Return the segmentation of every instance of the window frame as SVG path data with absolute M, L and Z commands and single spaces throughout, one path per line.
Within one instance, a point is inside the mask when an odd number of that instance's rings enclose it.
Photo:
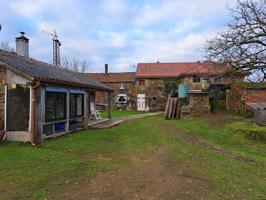
M 84 116 L 84 94 L 82 93 L 70 93 L 69 96 L 69 117 L 70 119 Z M 78 115 L 77 112 L 77 100 L 79 96 L 83 97 L 80 99 L 82 100 L 81 104 L 82 108 L 80 109 L 82 109 L 82 113 Z M 71 98 L 72 100 L 71 96 L 74 96 L 74 102 L 75 112 L 74 115 L 71 111 Z
M 56 121 L 65 120 L 66 118 L 66 110 L 67 96 L 65 92 L 48 91 L 46 91 L 45 94 L 45 122 L 52 122 Z M 63 105 L 64 110 L 63 113 L 64 111 L 63 117 L 57 117 L 57 110 L 56 99 L 59 97 L 54 96 L 53 99 L 53 104 L 52 106 L 55 118 L 52 119 L 47 117 L 47 112 L 48 94 L 52 94 L 57 95 L 59 94 L 64 96 L 64 107 Z
M 200 83 L 201 81 L 201 76 L 199 75 L 193 75 L 192 78 L 193 83 Z
M 139 82 L 139 86 L 145 86 L 145 79 L 140 79 Z

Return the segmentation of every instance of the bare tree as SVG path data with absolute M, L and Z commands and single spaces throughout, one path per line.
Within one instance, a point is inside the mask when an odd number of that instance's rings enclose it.
M 88 62 L 85 60 L 81 61 L 78 59 L 74 57 L 70 58 L 68 57 L 64 57 L 62 58 L 62 62 L 61 66 L 64 68 L 70 69 L 77 72 L 82 72 L 82 73 L 87 71 L 88 69 Z
M 230 9 L 231 11 L 232 21 L 227 24 L 227 31 L 222 32 L 217 35 L 214 39 L 208 40 L 205 49 L 207 59 L 215 61 L 219 63 L 227 63 L 233 68 L 232 72 L 238 72 L 257 73 L 261 75 L 258 81 L 262 82 L 266 80 L 266 4 L 264 0 L 260 0 L 256 1 L 248 0 L 241 1 L 239 0 L 236 7 L 234 9 Z
M 1 42 L 0 47 L 0 49 L 7 51 L 14 52 L 14 48 L 10 46 L 8 42 Z

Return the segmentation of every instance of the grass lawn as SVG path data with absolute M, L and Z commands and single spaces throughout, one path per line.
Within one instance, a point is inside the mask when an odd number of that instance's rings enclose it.
M 141 111 L 127 110 L 112 110 L 112 118 L 115 118 L 127 116 L 139 114 L 141 114 L 146 113 Z M 108 117 L 108 113 L 107 111 L 103 111 L 102 113 L 101 111 L 101 115 L 103 118 L 107 118 Z
M 47 141 L 41 147 L 33 148 L 27 144 L 15 143 L 5 143 L 0 145 L 0 199 L 111 199 L 172 199 L 266 199 L 266 143 L 248 139 L 242 134 L 234 130 L 234 126 L 240 122 L 251 123 L 241 118 L 234 118 L 218 127 L 206 118 L 188 120 L 172 121 L 165 120 L 160 116 L 134 120 L 112 129 L 98 130 L 86 130 L 69 136 Z M 185 136 L 192 134 L 210 144 L 224 149 L 229 152 L 256 160 L 257 164 L 245 162 L 220 153 L 196 144 L 179 135 L 180 130 Z

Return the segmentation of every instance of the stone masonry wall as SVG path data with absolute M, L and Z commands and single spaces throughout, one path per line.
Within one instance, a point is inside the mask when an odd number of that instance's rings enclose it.
M 251 110 L 248 106 L 243 104 L 241 101 L 242 100 L 243 100 L 247 103 L 256 102 L 266 102 L 266 89 L 243 89 L 239 87 L 232 87 L 230 91 L 227 92 L 226 97 L 226 105 L 228 110 L 239 113 L 247 113 L 247 114 L 251 112 Z
M 122 83 L 123 82 L 119 82 L 117 83 L 103 83 L 106 85 L 112 88 L 115 91 L 112 94 L 112 107 L 116 107 L 116 96 L 122 92 L 123 93 L 133 97 L 136 97 L 135 87 L 134 87 L 133 83 L 128 82 Z M 96 92 L 96 103 L 107 104 L 108 102 L 108 94 L 105 92 Z M 125 89 L 121 91 L 120 88 L 122 84 L 124 88 Z M 131 99 L 132 101 L 132 98 Z
M 209 94 L 207 93 L 191 93 L 189 97 L 190 117 L 197 117 L 210 113 L 211 108 L 210 105 L 209 98 Z

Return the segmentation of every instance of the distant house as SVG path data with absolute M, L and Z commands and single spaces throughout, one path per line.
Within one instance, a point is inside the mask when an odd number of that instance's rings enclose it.
M 222 88 L 231 83 L 232 80 L 223 76 L 228 69 L 228 67 L 223 65 L 218 65 L 210 61 L 204 61 L 202 62 L 195 62 L 173 63 L 140 63 L 137 65 L 136 78 L 136 89 L 138 110 L 147 110 L 151 109 L 155 110 L 164 109 L 165 107 L 167 96 L 163 94 L 165 83 L 165 81 L 170 80 L 176 81 L 176 83 L 182 86 L 186 85 L 187 91 L 186 96 L 191 98 L 190 102 L 200 103 L 196 100 L 201 98 L 200 102 L 204 102 L 205 111 L 210 111 L 209 98 L 209 94 L 205 91 L 208 89 L 217 87 Z M 178 94 L 181 95 L 181 89 Z
M 84 73 L 85 76 L 91 79 L 97 80 L 98 81 L 104 84 L 113 89 L 112 98 L 112 107 L 116 108 L 117 107 L 127 107 L 134 108 L 136 103 L 135 78 L 135 72 L 128 72 L 110 73 L 108 70 L 108 64 L 106 64 L 105 67 L 105 72 L 103 73 Z M 96 95 L 96 103 L 99 105 L 103 105 L 107 104 L 108 100 L 106 93 L 101 92 L 103 93 L 98 92 Z
M 0 86 L 1 124 L 0 126 L 6 133 L 8 140 L 23 141 L 29 141 L 33 144 L 40 144 L 46 138 L 55 137 L 87 127 L 87 123 L 90 112 L 90 103 L 95 102 L 95 93 L 99 91 L 107 93 L 111 97 L 111 88 L 97 81 L 84 77 L 82 74 L 48 64 L 28 57 L 29 54 L 28 47 L 29 40 L 23 34 L 16 39 L 17 53 L 12 52 L 0 51 L 0 66 L 1 88 Z

